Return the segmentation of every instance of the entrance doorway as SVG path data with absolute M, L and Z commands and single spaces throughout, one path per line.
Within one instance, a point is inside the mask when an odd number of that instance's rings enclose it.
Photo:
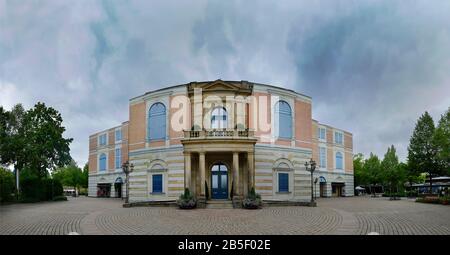
M 123 182 L 121 177 L 118 177 L 115 181 L 114 185 L 115 191 L 115 197 L 120 198 L 122 198 L 122 186 Z
M 344 196 L 344 188 L 345 184 L 343 183 L 333 183 L 331 184 L 332 188 L 332 196 L 335 197 L 340 197 Z
M 212 199 L 228 199 L 228 171 L 227 167 L 223 164 L 219 163 L 214 165 L 213 166 L 211 170 L 211 180 L 212 186 L 211 184 L 212 192 Z
M 320 183 L 320 197 L 326 197 L 326 181 L 325 177 L 321 176 L 319 177 Z
M 110 197 L 111 185 L 110 183 L 101 183 L 97 184 L 97 197 Z

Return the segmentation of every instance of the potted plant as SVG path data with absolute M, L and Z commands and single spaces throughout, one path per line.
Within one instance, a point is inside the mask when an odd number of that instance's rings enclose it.
M 257 194 L 253 186 L 251 190 L 249 193 L 246 197 L 243 202 L 243 207 L 246 209 L 257 209 L 261 207 L 262 203 L 260 194 Z
M 178 205 L 180 209 L 192 209 L 196 207 L 197 203 L 196 199 L 195 198 L 191 193 L 188 188 L 185 188 L 185 189 L 184 193 L 180 195 L 179 199 L 177 201 L 177 205 Z

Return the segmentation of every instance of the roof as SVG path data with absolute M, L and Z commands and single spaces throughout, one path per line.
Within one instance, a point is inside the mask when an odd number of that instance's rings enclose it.
M 188 83 L 181 84 L 168 86 L 155 90 L 149 91 L 141 95 L 131 98 L 130 101 L 134 99 L 138 98 L 142 96 L 161 91 L 168 89 L 171 89 L 179 87 L 186 86 L 192 82 L 190 82 Z M 308 98 L 311 99 L 311 97 L 298 92 L 291 89 L 283 88 L 283 87 L 266 84 L 261 83 L 249 82 L 250 83 L 254 85 L 258 85 L 270 87 L 278 89 L 282 89 L 290 92 L 295 93 Z M 216 80 L 205 81 L 201 81 L 201 83 L 211 83 L 217 81 L 223 81 L 219 79 Z M 239 81 L 225 80 L 222 82 L 231 82 L 229 83 L 243 82 L 244 80 Z M 191 81 L 194 82 L 198 82 L 196 81 Z

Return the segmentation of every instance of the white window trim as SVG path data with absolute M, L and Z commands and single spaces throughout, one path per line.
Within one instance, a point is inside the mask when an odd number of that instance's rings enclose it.
M 122 163 L 122 147 L 118 146 L 117 145 L 114 149 L 114 167 L 116 171 L 122 170 L 122 167 L 121 166 L 123 162 Z M 116 167 L 116 156 L 117 158 L 116 151 L 118 149 L 120 149 L 121 150 L 120 153 L 121 151 L 120 158 L 120 162 L 119 167 Z
M 319 169 L 322 170 L 327 170 L 328 164 L 327 160 L 327 156 L 328 150 L 327 152 L 327 147 L 323 145 L 319 145 Z M 320 149 L 323 148 L 325 149 L 325 166 L 321 166 L 320 163 Z
M 324 142 L 326 142 L 327 138 L 327 128 L 323 126 L 318 126 L 318 136 L 317 136 L 319 141 Z M 324 138 L 320 138 L 320 129 L 324 129 L 325 130 L 324 134 L 325 132 L 325 136 Z
M 120 128 L 116 128 L 114 131 L 114 139 L 116 144 L 121 143 L 122 143 L 123 138 L 123 134 L 121 126 Z M 117 133 L 115 132 L 120 131 L 121 135 L 120 140 L 117 140 Z
M 340 150 L 335 150 L 333 154 L 334 154 L 334 170 L 337 172 L 345 172 L 345 154 L 344 150 L 342 150 L 338 149 Z M 337 152 L 340 152 L 342 155 L 342 169 L 338 169 L 336 163 L 336 156 Z
M 280 139 L 287 140 L 291 140 L 291 146 L 295 148 L 295 139 L 296 141 L 295 132 L 296 128 L 295 121 L 295 106 L 295 99 L 281 95 L 271 95 L 271 99 L 270 97 L 271 103 L 271 136 L 274 143 L 280 137 L 275 134 L 275 122 L 276 124 L 275 118 L 276 114 L 275 113 L 275 106 L 279 101 L 283 101 L 287 102 L 291 110 L 291 118 L 292 116 L 291 123 L 291 133 L 291 139 L 286 138 L 282 138 Z
M 343 132 L 338 130 L 334 130 L 333 133 L 333 143 L 337 145 L 343 146 L 344 144 L 344 134 Z M 341 134 L 342 138 L 342 143 L 336 143 L 336 133 L 337 133 Z
M 108 165 L 109 155 L 108 151 L 102 151 L 98 153 L 97 158 L 97 172 L 100 173 L 107 173 L 108 171 Z M 105 170 L 100 170 L 100 157 L 103 153 L 104 154 L 106 155 Z
M 294 169 L 288 168 L 274 168 L 273 171 L 273 182 L 272 184 L 274 188 L 273 189 L 273 196 L 276 198 L 282 199 L 286 199 L 293 198 L 294 194 Z M 279 189 L 279 173 L 287 173 L 288 175 L 289 180 L 288 185 L 288 192 L 280 192 Z
M 148 127 L 149 111 L 152 105 L 156 103 L 161 103 L 163 104 L 165 108 L 166 120 L 166 126 L 165 138 L 160 140 L 166 142 L 166 146 L 170 145 L 169 144 L 169 123 L 170 125 L 169 118 L 169 97 L 166 95 L 162 96 L 164 97 L 158 98 L 152 98 L 146 101 L 145 123 L 145 135 L 146 147 L 148 147 L 151 140 L 149 140 Z
M 108 132 L 106 131 L 107 132 L 100 133 L 97 138 L 98 146 L 99 147 L 103 147 L 108 146 Z M 100 139 L 104 134 L 105 136 L 105 143 L 103 146 L 100 142 L 101 139 Z
M 148 185 L 147 196 L 150 198 L 155 197 L 153 198 L 163 197 L 167 197 L 168 195 L 168 173 L 167 169 L 160 169 L 156 170 L 148 170 L 147 173 L 147 179 Z M 162 174 L 162 193 L 153 193 L 153 175 L 157 175 L 155 174 Z

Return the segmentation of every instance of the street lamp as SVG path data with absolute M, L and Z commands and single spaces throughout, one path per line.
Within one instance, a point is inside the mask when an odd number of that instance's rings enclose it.
M 311 161 L 306 161 L 305 164 L 306 171 L 310 171 L 311 173 L 311 207 L 314 203 L 314 199 L 313 186 L 313 173 L 315 170 L 316 166 L 316 162 L 312 159 L 309 160 Z
M 129 201 L 129 174 L 134 171 L 134 166 L 131 162 L 131 165 L 127 160 L 126 162 L 122 164 L 122 168 L 124 173 L 125 173 L 126 177 L 126 194 L 125 203 L 128 203 Z

